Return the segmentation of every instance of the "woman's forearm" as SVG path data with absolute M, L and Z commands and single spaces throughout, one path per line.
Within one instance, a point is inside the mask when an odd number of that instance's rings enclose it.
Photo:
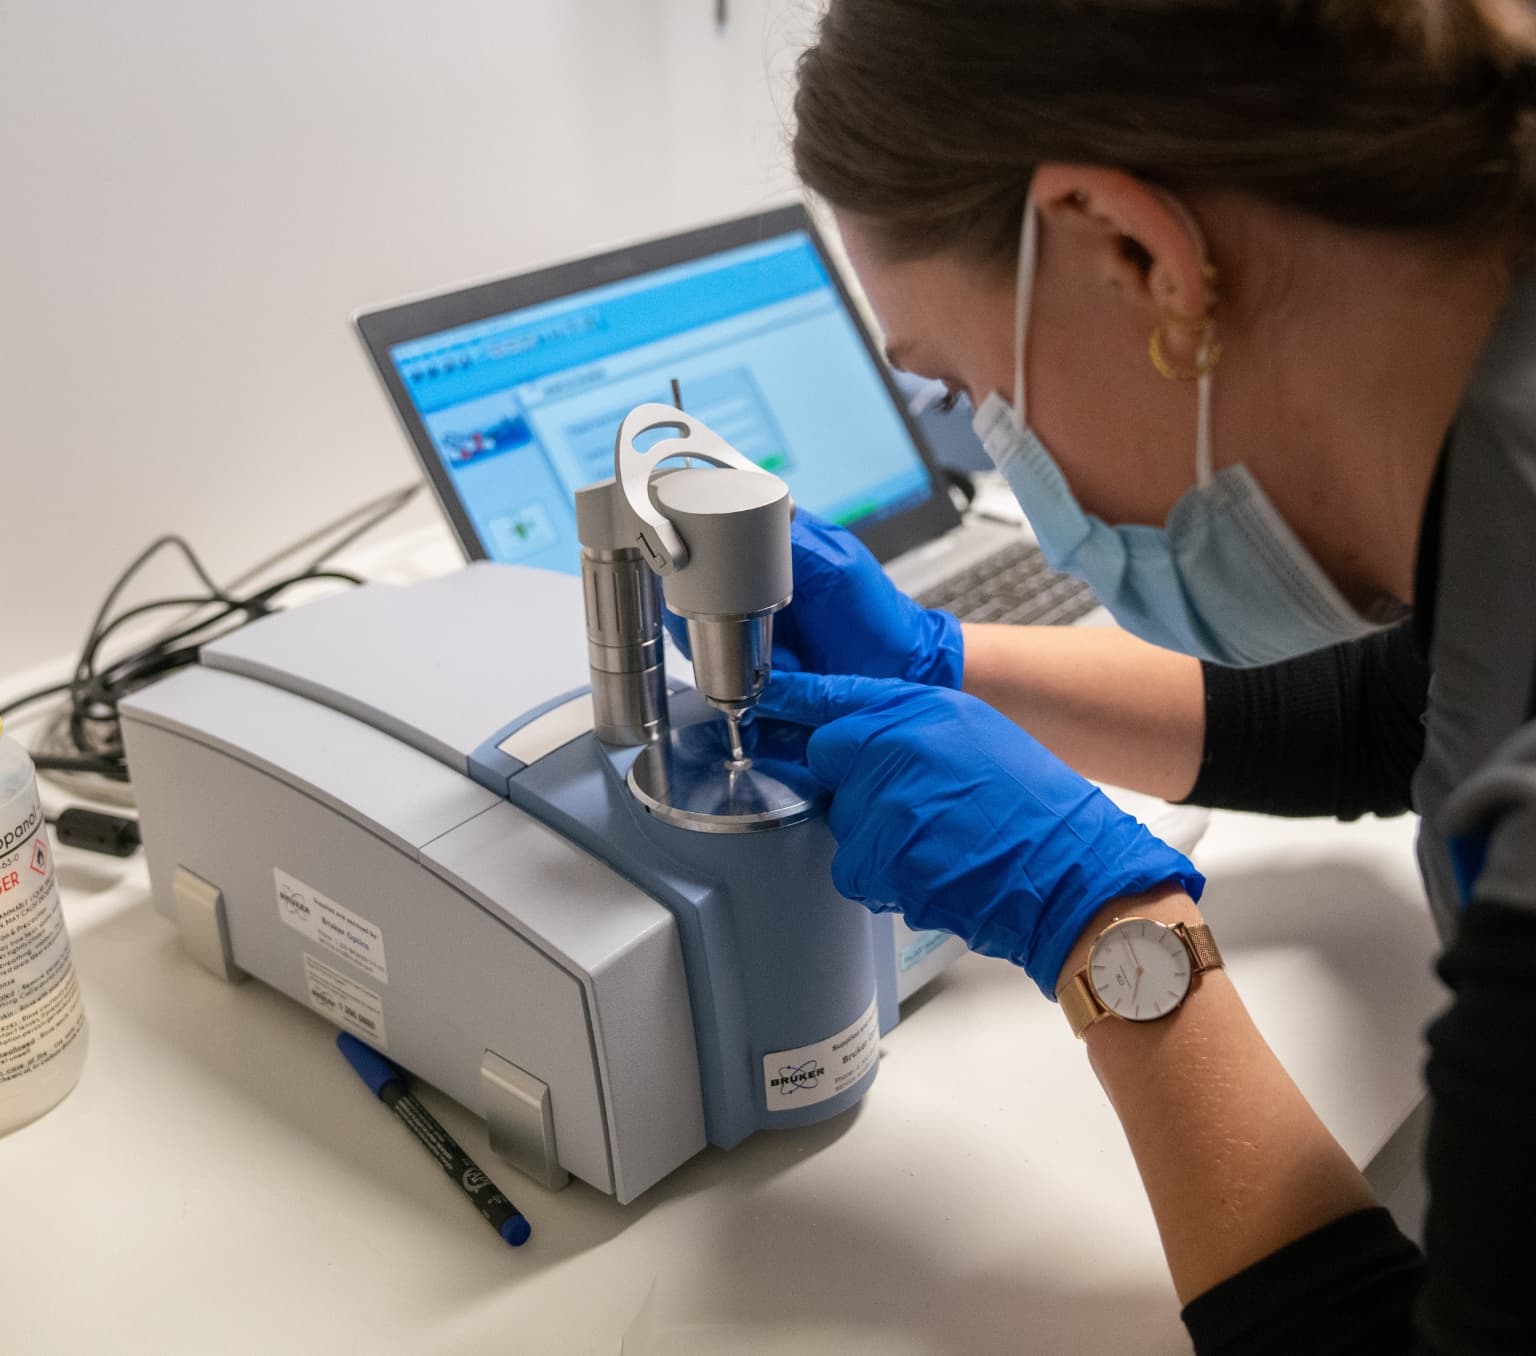
M 1151 646 L 1118 629 L 1094 627 L 1025 627 L 971 624 L 965 626 L 964 688 L 1016 721 L 1071 766 L 1088 777 L 1172 800 L 1182 799 L 1196 785 L 1205 733 L 1204 681 L 1198 660 Z
M 1106 1017 L 1086 1033 L 1087 1054 L 1123 1125 L 1154 1212 L 1178 1296 L 1183 1303 L 1323 1224 L 1376 1203 L 1362 1176 L 1317 1117 L 1258 1032 L 1223 968 L 1204 973 L 1179 1009 L 1164 1019 L 1140 1024 Z M 1115 918 L 1141 914 L 1169 924 L 1201 922 L 1198 907 L 1183 893 L 1163 891 L 1110 905 L 1088 928 L 1061 972 L 1063 983 L 1086 963 L 1092 940 Z

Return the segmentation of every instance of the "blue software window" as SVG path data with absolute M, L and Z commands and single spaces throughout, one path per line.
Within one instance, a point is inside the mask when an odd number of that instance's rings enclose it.
M 841 523 L 879 518 L 923 501 L 929 476 L 853 322 L 807 235 L 795 233 L 398 345 L 389 353 L 491 558 L 575 573 L 579 555 L 573 507 L 574 490 L 612 473 L 614 437 L 625 412 L 644 401 L 670 402 L 670 381 L 678 379 L 686 407 L 751 459 L 786 478 L 798 505 Z

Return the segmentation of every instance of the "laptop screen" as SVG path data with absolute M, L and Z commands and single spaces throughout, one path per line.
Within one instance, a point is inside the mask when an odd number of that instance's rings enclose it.
M 372 316 L 359 320 L 376 358 L 387 357 L 386 383 L 409 402 L 412 430 L 441 496 L 489 559 L 575 573 L 579 562 L 573 495 L 578 488 L 612 474 L 614 437 L 624 414 L 643 401 L 671 402 L 671 381 L 678 381 L 684 405 L 743 454 L 787 480 L 797 505 L 865 534 L 928 504 L 935 492 L 932 473 L 884 373 L 806 224 L 793 229 L 485 315 L 481 295 L 478 318 L 380 345 L 368 333 Z

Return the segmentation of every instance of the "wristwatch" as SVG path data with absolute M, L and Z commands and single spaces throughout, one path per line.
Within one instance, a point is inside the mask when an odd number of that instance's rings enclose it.
M 1127 1021 L 1148 1022 L 1168 1016 L 1179 1007 L 1189 993 L 1195 976 L 1224 965 L 1208 925 L 1179 923 L 1170 926 L 1149 918 L 1132 917 L 1115 920 L 1099 934 L 1091 947 L 1086 965 L 1074 974 L 1058 994 L 1060 1005 L 1078 1039 L 1082 1039 L 1090 1026 L 1111 1015 Z

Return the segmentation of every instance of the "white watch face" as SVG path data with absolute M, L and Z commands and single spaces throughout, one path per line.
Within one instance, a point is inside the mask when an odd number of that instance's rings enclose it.
M 1104 1006 L 1125 1020 L 1148 1021 L 1162 1017 L 1177 1007 L 1191 987 L 1191 961 L 1185 945 L 1170 927 L 1150 919 L 1125 919 L 1110 926 L 1096 941 L 1089 958 L 1089 979 L 1095 993 Z

